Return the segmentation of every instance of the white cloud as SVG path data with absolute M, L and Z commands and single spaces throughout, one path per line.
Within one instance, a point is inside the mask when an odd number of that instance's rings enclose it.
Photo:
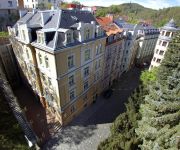
M 156 9 L 169 7 L 172 6 L 180 6 L 180 0 L 76 0 L 82 3 L 83 5 L 92 6 L 105 6 L 116 5 L 124 3 L 129 3 L 131 1 L 133 3 L 137 3 L 143 5 L 145 7 Z M 67 2 L 71 2 L 73 0 L 66 0 Z

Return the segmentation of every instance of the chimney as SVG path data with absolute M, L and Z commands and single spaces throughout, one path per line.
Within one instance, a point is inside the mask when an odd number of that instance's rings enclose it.
M 24 9 L 25 10 L 19 10 L 19 14 L 20 18 L 21 18 L 26 15 L 28 11 Z
M 38 11 L 36 9 L 32 9 L 32 13 L 34 14 Z

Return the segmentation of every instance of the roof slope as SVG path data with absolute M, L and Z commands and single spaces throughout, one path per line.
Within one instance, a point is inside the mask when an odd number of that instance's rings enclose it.
M 103 28 L 106 32 L 106 33 L 108 36 L 114 34 L 116 34 L 123 31 L 124 30 L 120 28 L 114 23 L 113 22 L 109 17 L 97 17 L 96 19 L 97 21 Z

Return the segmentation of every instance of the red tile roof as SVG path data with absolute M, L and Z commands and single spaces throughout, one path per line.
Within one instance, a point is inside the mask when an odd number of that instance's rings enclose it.
M 114 22 L 113 24 L 113 20 L 109 17 L 97 17 L 96 19 L 97 21 L 103 28 L 106 32 L 107 35 L 110 36 L 108 35 L 119 33 L 123 31 L 123 29 L 119 28 Z

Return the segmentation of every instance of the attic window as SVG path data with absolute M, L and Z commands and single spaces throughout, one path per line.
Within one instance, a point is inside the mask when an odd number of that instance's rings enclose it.
M 70 43 L 71 43 L 71 33 L 67 33 L 66 36 L 67 34 L 67 44 Z
M 45 43 L 44 33 L 37 33 L 37 42 L 43 44 Z
M 87 29 L 85 35 L 85 40 L 86 40 L 90 39 L 90 29 Z

